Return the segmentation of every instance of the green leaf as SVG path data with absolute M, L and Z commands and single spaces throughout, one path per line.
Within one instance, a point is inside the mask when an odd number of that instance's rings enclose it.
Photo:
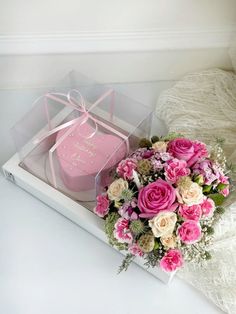
M 153 137 L 152 135 L 151 141 L 153 144 L 159 141 L 159 137 L 155 135 Z
M 199 184 L 199 185 L 203 185 L 204 181 L 204 180 L 202 175 L 198 175 L 194 177 L 193 180 L 195 182 Z
M 209 193 L 212 188 L 212 185 L 204 185 L 203 188 L 203 193 Z
M 205 256 L 206 260 L 210 260 L 212 258 L 211 254 L 207 251 L 205 251 Z
M 225 199 L 225 198 L 222 194 L 216 193 L 218 194 L 209 194 L 208 197 L 212 199 L 215 203 L 216 206 L 218 206 L 222 205 Z
M 225 212 L 225 208 L 223 207 L 217 207 L 215 211 L 216 213 L 221 215 L 222 214 Z
M 159 248 L 159 244 L 156 240 L 154 246 L 153 250 L 155 250 Z
M 217 190 L 220 191 L 221 191 L 229 185 L 227 184 L 220 183 L 219 185 L 218 183 Z

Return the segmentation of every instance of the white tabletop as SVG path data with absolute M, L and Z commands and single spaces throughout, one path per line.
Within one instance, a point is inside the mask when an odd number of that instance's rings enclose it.
M 216 314 L 222 312 L 218 309 L 199 292 L 176 277 L 168 287 L 133 263 L 127 272 L 117 275 L 117 270 L 122 261 L 122 256 L 117 252 L 53 210 L 46 205 L 4 178 L 0 174 L 0 314 L 88 314 L 92 313 L 115 314 L 134 314 L 138 313 L 153 314 Z M 22 114 L 18 104 L 18 96 L 8 92 L 3 95 L 6 105 L 0 115 L 0 137 L 1 141 L 0 156 L 0 164 L 13 153 L 13 148 L 9 143 L 8 133 L 10 127 Z M 131 94 L 137 92 L 151 96 L 155 102 L 156 95 L 150 93 L 157 90 L 157 86 L 139 86 L 130 86 Z M 22 108 L 23 112 L 28 108 Z M 11 98 L 11 108 L 9 103 Z
M 168 287 L 133 263 L 127 272 L 117 275 L 116 271 L 122 260 L 122 256 L 117 252 L 50 208 L 46 205 L 4 178 L 0 176 L 0 271 L 1 275 L 0 282 L 0 314 L 70 314 L 88 313 L 119 314 L 150 313 L 167 314 L 203 314 L 222 313 L 202 295 L 197 291 L 176 277 Z

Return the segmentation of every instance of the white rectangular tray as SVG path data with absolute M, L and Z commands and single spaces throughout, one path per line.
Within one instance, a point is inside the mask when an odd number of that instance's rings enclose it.
M 42 201 L 69 219 L 104 242 L 108 243 L 103 229 L 104 225 L 104 221 L 89 210 L 70 198 L 36 177 L 19 166 L 20 159 L 16 153 L 12 158 L 3 165 L 3 171 L 6 178 L 10 180 Z M 169 283 L 173 277 L 174 273 L 169 274 L 164 272 L 158 267 L 146 269 L 142 258 L 136 257 L 134 262 L 165 283 Z

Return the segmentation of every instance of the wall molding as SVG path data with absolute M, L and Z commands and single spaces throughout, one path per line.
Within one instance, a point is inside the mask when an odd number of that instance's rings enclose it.
M 133 51 L 137 52 L 146 51 L 174 50 L 187 49 L 216 48 L 226 48 L 230 46 L 233 36 L 236 36 L 236 25 L 232 25 L 227 27 L 203 29 L 190 29 L 186 30 L 180 29 L 171 30 L 165 29 L 154 29 L 131 31 L 86 31 L 74 33 L 58 33 L 38 34 L 27 33 L 20 35 L 8 35 L 0 34 L 0 55 L 46 54 L 67 53 L 88 53 L 111 52 L 126 52 Z

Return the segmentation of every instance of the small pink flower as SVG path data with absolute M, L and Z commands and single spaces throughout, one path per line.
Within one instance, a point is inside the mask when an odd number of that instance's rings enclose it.
M 221 182 L 221 183 L 225 183 L 220 180 L 223 180 L 227 178 L 223 175 L 222 170 L 219 166 L 210 160 L 206 159 L 204 160 L 203 160 L 194 164 L 193 169 L 193 173 L 199 175 L 199 174 L 203 176 L 205 186 L 206 185 L 217 184 Z
M 152 149 L 153 150 L 148 150 L 144 151 L 143 156 L 144 159 L 148 159 L 152 157 L 155 153 L 156 152 Z
M 96 199 L 97 201 L 96 207 L 94 209 L 94 213 L 98 215 L 99 217 L 103 217 L 108 214 L 109 210 L 109 201 L 106 194 L 102 195 L 98 195 Z
M 161 160 L 166 161 L 173 159 L 173 158 L 170 153 L 166 152 L 162 152 L 164 153 L 160 153 L 160 156 Z
M 220 181 L 220 183 L 225 184 L 229 184 L 229 178 L 227 176 L 221 175 L 219 179 Z
M 164 271 L 169 272 L 175 271 L 177 269 L 183 266 L 183 258 L 180 250 L 176 249 L 171 249 L 167 251 L 167 253 L 162 258 L 160 262 L 160 266 Z
M 131 244 L 128 248 L 128 251 L 132 254 L 136 256 L 140 256 L 140 257 L 144 255 L 143 251 L 141 250 L 137 243 L 133 243 L 135 244 Z
M 188 244 L 192 244 L 198 241 L 201 237 L 201 229 L 200 224 L 193 220 L 187 220 L 179 227 L 177 231 L 180 238 L 183 243 Z
M 229 192 L 229 187 L 225 187 L 224 189 L 220 191 L 220 195 L 221 194 L 225 197 L 227 197 L 229 195 L 230 191 Z
M 196 205 L 188 206 L 184 204 L 182 205 L 180 205 L 178 212 L 180 216 L 182 216 L 184 219 L 189 220 L 199 221 L 201 217 L 202 213 L 201 205 Z
M 154 159 L 151 160 L 154 171 L 158 172 L 158 170 L 159 172 L 162 168 L 163 170 L 164 164 L 162 164 L 160 160 Z
M 220 177 L 219 182 L 220 180 L 220 183 L 224 184 L 229 185 L 229 178 L 226 176 L 222 174 Z M 230 193 L 229 186 L 226 186 L 224 189 L 219 192 L 221 194 L 225 197 L 227 197 L 229 194 Z
M 129 229 L 129 222 L 128 220 L 123 218 L 119 218 L 116 223 L 114 227 L 114 237 L 121 243 L 132 243 L 133 239 L 133 237 Z
M 120 175 L 124 180 L 129 179 L 129 180 L 133 178 L 133 169 L 134 171 L 137 167 L 137 165 L 134 159 L 128 158 L 124 160 L 123 160 L 118 164 L 117 171 L 118 175 Z
M 118 212 L 122 218 L 125 218 L 126 220 L 130 220 L 130 221 L 138 219 L 138 215 L 134 210 L 135 207 L 137 206 L 136 199 L 134 199 L 130 202 L 125 203 L 119 208 Z
M 168 182 L 172 183 L 172 184 L 176 183 L 178 179 L 182 176 L 188 176 L 190 173 L 190 169 L 187 168 L 187 162 L 184 160 L 180 160 L 175 158 L 166 162 L 165 169 L 165 176 Z
M 201 206 L 202 214 L 204 216 L 208 217 L 212 216 L 213 213 L 215 209 L 215 204 L 213 200 L 209 198 L 206 198 L 200 206 Z

